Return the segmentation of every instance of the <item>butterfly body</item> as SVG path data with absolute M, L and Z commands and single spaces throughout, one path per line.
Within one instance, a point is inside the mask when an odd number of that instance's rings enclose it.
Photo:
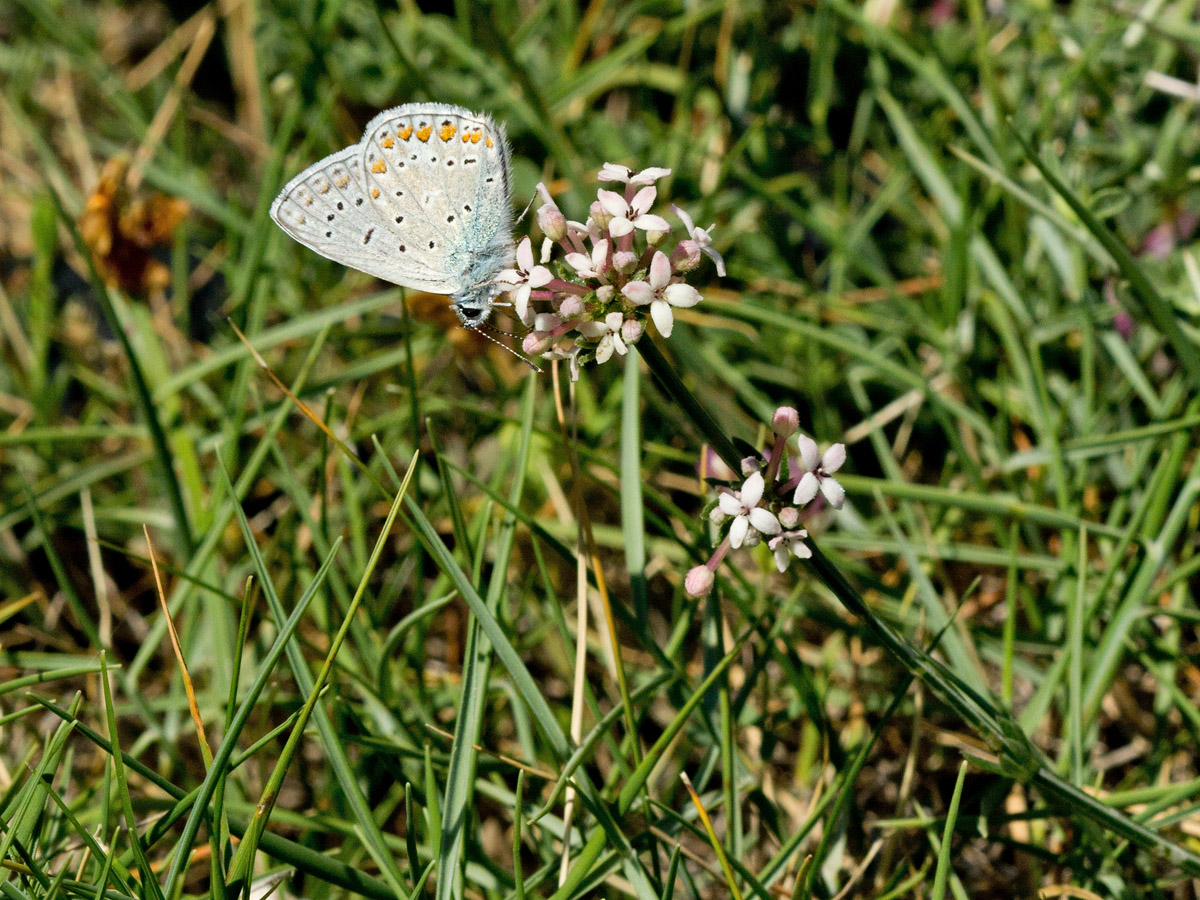
M 488 117 L 449 104 L 409 103 L 380 113 L 368 124 L 361 142 L 331 155 L 300 173 L 287 184 L 271 206 L 271 217 L 295 240 L 328 258 L 393 283 L 415 289 L 447 294 L 462 323 L 471 328 L 485 321 L 503 288 L 495 282 L 498 274 L 514 263 L 509 150 L 503 127 Z

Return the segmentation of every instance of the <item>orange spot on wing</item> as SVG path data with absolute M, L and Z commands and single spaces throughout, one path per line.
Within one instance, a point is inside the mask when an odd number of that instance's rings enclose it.
M 441 129 L 439 133 L 441 140 L 445 142 L 450 140 L 458 130 L 454 125 L 447 123 Z
M 397 136 L 403 140 L 407 141 L 411 137 L 413 130 L 411 125 L 405 125 L 397 131 Z
M 379 189 L 375 187 L 371 187 L 371 195 L 373 199 L 378 199 L 380 195 Z
M 427 142 L 433 131 L 432 126 L 426 125 L 417 130 L 416 135 L 419 140 L 423 142 Z
M 486 141 L 486 146 L 491 149 L 494 145 L 493 140 L 489 137 Z
M 380 174 L 385 173 L 387 169 L 386 163 L 381 157 L 372 165 L 371 170 L 373 173 Z
M 380 143 L 383 148 L 387 149 L 391 149 L 394 145 L 394 139 L 390 136 L 385 136 Z
M 478 143 L 482 137 L 482 131 L 476 129 L 471 135 L 470 139 L 472 143 Z

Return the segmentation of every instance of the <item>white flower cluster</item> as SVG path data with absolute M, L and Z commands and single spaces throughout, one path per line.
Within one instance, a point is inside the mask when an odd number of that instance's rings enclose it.
M 728 531 L 708 562 L 689 571 L 685 579 L 685 589 L 693 596 L 703 596 L 711 590 L 717 567 L 729 550 L 755 546 L 766 539 L 779 572 L 785 571 L 792 558 L 810 559 L 813 553 L 805 541 L 809 533 L 800 525 L 803 509 L 820 495 L 832 508 L 839 509 L 844 505 L 845 490 L 833 476 L 847 459 L 843 443 L 834 444 L 822 454 L 815 440 L 801 433 L 796 439 L 801 472 L 787 478 L 788 439 L 798 431 L 800 417 L 794 408 L 780 406 L 773 418 L 774 443 L 766 457 L 754 456 L 743 460 L 744 480 L 739 489 L 723 488 L 709 515 L 710 522 Z
M 509 290 L 516 316 L 531 330 L 522 343 L 526 353 L 544 358 L 569 360 L 572 379 L 577 378 L 580 366 L 591 359 L 599 364 L 624 353 L 642 336 L 647 316 L 665 339 L 673 333 L 674 309 L 693 307 L 702 299 L 698 291 L 684 280 L 685 274 L 695 269 L 705 254 L 715 261 L 719 276 L 725 274 L 723 259 L 713 247 L 709 229 L 698 228 L 688 214 L 675 206 L 670 207 L 688 235 L 668 251 L 664 250 L 672 230 L 670 222 L 651 211 L 658 194 L 654 182 L 670 174 L 669 168 L 650 168 L 637 172 L 607 162 L 598 174 L 598 181 L 623 183 L 623 192 L 601 188 L 585 222 L 567 221 L 543 184 L 537 186 L 544 203 L 537 212 L 538 225 L 545 236 L 540 261 L 535 261 L 531 240 L 526 236 L 517 247 L 517 267 L 503 271 L 497 280 Z M 542 301 L 549 309 L 535 310 L 530 301 Z

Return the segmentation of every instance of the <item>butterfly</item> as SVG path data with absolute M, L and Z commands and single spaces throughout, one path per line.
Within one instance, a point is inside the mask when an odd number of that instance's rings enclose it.
M 360 142 L 324 158 L 294 177 L 274 200 L 269 214 L 295 240 L 325 257 L 384 280 L 413 289 L 448 295 L 463 326 L 473 329 L 486 321 L 502 292 L 512 287 L 497 282 L 497 275 L 514 264 L 509 147 L 503 127 L 488 117 L 451 104 L 409 103 L 379 113 L 367 126 Z

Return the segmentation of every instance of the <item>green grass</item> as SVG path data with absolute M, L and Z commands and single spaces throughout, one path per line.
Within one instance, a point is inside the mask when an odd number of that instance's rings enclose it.
M 1192 897 L 1200 870 L 1200 689 L 1197 627 L 1200 385 L 1200 129 L 1193 92 L 1200 25 L 1188 0 L 1134 6 L 967 1 L 885 11 L 886 3 L 457 3 L 441 11 L 357 2 L 215 6 L 181 27 L 164 8 L 24 0 L 0 6 L 0 834 L 0 888 L 5 898 L 243 896 L 251 884 L 297 897 L 437 898 L 1011 897 L 1067 888 L 1084 897 Z M 674 336 L 585 371 L 574 387 L 452 327 L 445 306 L 339 267 L 292 242 L 267 217 L 270 201 L 293 172 L 356 140 L 377 109 L 421 98 L 461 104 L 504 120 L 511 138 L 518 212 L 544 180 L 569 218 L 585 218 L 602 162 L 671 166 L 659 195 L 711 224 L 729 276 L 696 271 L 704 303 L 678 316 Z M 780 575 L 764 547 L 730 554 L 708 599 L 687 597 L 682 576 L 713 551 L 698 465 L 705 445 L 730 463 L 767 442 L 777 406 L 796 406 L 806 434 L 848 444 L 846 509 L 811 521 L 815 558 Z M 164 287 L 106 286 L 80 217 L 106 161 L 123 151 L 145 161 L 138 190 L 186 200 L 190 213 L 157 250 Z M 156 560 L 208 743 L 198 734 L 149 563 Z M 208 15 L 217 28 L 194 76 L 179 75 Z

